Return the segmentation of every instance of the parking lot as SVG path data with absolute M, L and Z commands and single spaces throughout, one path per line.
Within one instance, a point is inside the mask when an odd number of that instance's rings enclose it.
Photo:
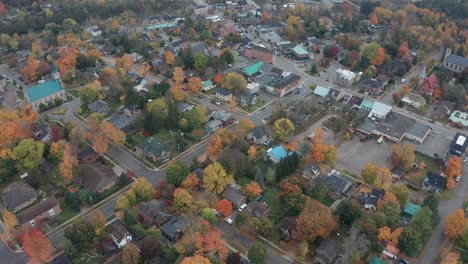
M 7 65 L 3 64 L 0 67 L 0 75 L 7 78 L 8 80 L 7 84 L 3 92 L 0 93 L 1 99 L 0 101 L 2 106 L 8 108 L 13 109 L 22 104 L 24 102 L 21 99 L 19 94 L 20 90 L 13 85 L 13 79 L 19 86 L 21 85 L 24 89 L 28 86 L 19 79 L 19 75 L 12 71 Z

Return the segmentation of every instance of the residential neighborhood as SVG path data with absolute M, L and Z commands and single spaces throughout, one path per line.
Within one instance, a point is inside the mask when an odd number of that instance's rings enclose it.
M 0 233 L 0 263 L 182 263 L 274 264 L 291 263 L 400 263 L 434 263 L 455 264 L 468 262 L 468 182 L 465 175 L 468 158 L 468 51 L 467 2 L 456 0 L 393 1 L 389 0 L 313 1 L 242 0 L 144 1 L 15 1 L 0 1 Z

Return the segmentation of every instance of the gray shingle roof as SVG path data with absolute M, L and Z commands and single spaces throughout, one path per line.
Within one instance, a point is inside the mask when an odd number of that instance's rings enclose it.
M 342 193 L 346 191 L 347 185 L 352 181 L 347 178 L 337 175 L 331 174 L 333 175 L 325 176 L 323 180 L 326 182 L 329 189 Z
M 261 138 L 266 135 L 266 134 L 262 126 L 256 126 L 258 127 L 254 127 L 250 132 L 254 137 L 258 139 Z
M 453 64 L 460 65 L 458 66 L 468 67 L 468 59 L 464 57 L 459 56 L 454 54 L 450 54 L 446 59 L 446 62 Z
M 85 166 L 81 172 L 77 181 L 83 186 L 92 192 L 98 192 L 103 187 L 116 182 L 118 178 L 115 174 L 111 167 L 100 163 L 92 163 Z
M 6 188 L 2 191 L 1 198 L 9 210 L 13 210 L 17 207 L 26 202 L 38 196 L 38 194 L 35 189 L 30 186 L 26 183 L 18 181 L 20 182 L 15 182 L 11 184 Z

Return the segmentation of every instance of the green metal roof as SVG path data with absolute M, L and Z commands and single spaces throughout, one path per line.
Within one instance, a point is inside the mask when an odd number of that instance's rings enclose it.
M 202 82 L 202 87 L 208 87 L 213 85 L 213 82 L 211 80 L 207 80 Z
M 369 263 L 370 264 L 387 264 L 387 262 L 377 257 L 373 257 Z
M 58 92 L 63 89 L 60 82 L 57 80 L 50 80 L 45 82 L 29 88 L 26 91 L 28 96 L 32 102 L 36 101 L 55 93 Z
M 459 124 L 465 127 L 468 126 L 468 114 L 464 112 L 458 111 L 460 110 L 457 110 L 453 111 L 449 118 L 449 119 L 451 122 Z
M 303 46 L 297 45 L 291 50 L 295 53 L 299 55 L 307 55 L 310 53 L 308 52 L 302 47 Z
M 415 216 L 417 212 L 421 209 L 421 206 L 419 205 L 414 204 L 410 202 L 408 202 L 405 207 L 403 211 L 407 214 L 413 217 Z
M 244 70 L 247 75 L 251 76 L 258 72 L 260 68 L 263 64 L 263 62 L 258 62 L 245 68 Z
M 162 29 L 173 27 L 176 27 L 178 25 L 179 21 L 171 21 L 173 22 L 161 23 L 163 24 L 150 25 L 144 28 L 147 30 Z
M 364 99 L 362 103 L 361 104 L 361 108 L 370 109 L 372 109 L 374 103 L 375 102 L 370 100 Z

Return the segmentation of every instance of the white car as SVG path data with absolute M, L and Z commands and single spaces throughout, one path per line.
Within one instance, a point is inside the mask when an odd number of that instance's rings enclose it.
M 217 101 L 216 100 L 215 105 L 220 106 L 221 106 L 221 103 Z
M 461 178 L 461 176 L 456 176 L 455 179 L 456 182 L 460 182 Z
M 225 222 L 231 225 L 233 224 L 233 220 L 229 217 L 227 217 L 226 219 L 225 217 Z
M 242 204 L 238 209 L 239 212 L 241 212 L 248 206 L 246 204 Z

